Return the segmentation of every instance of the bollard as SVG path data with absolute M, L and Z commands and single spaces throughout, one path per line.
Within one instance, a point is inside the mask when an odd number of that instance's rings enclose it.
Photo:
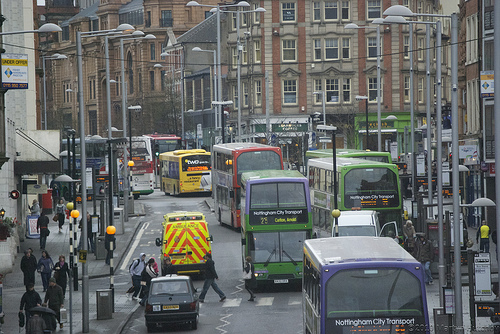
M 109 249 L 110 255 L 110 283 L 111 295 L 112 311 L 114 314 L 114 264 L 113 253 L 115 240 L 114 236 L 116 232 L 116 230 L 115 226 L 108 226 L 106 229 L 106 233 L 111 236 Z
M 73 332 L 73 327 L 72 304 L 73 306 L 72 299 L 72 292 L 73 290 L 77 291 L 78 289 L 72 289 L 71 283 L 73 279 L 74 286 L 78 287 L 78 274 L 76 270 L 76 277 L 74 269 L 78 269 L 75 265 L 75 260 L 74 255 L 75 251 L 74 244 L 74 240 L 76 239 L 76 235 L 73 234 L 73 224 L 70 219 L 69 225 L 70 231 L 69 235 L 70 237 L 70 267 L 73 271 L 69 277 L 69 310 L 70 334 L 74 333 Z M 71 209 L 71 216 L 75 222 L 77 217 L 79 216 L 79 210 L 73 210 L 73 203 L 68 203 L 67 206 L 68 209 Z

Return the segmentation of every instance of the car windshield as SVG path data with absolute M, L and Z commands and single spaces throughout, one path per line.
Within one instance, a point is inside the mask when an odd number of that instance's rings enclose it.
M 170 294 L 185 294 L 189 293 L 189 289 L 187 281 L 166 281 L 164 282 L 157 282 L 153 283 L 151 289 L 151 294 L 153 295 Z

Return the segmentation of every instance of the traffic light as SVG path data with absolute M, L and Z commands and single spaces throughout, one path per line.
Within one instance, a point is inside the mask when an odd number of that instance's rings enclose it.
M 20 196 L 20 192 L 17 190 L 12 190 L 11 192 L 10 190 L 9 197 L 13 199 L 18 199 Z

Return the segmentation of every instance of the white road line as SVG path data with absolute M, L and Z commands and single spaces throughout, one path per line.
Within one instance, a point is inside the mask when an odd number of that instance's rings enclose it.
M 125 270 L 129 267 L 129 262 L 135 251 L 138 245 L 143 234 L 149 225 L 149 221 L 145 223 L 137 234 L 135 238 L 134 242 L 130 248 L 129 251 L 126 256 L 124 261 L 122 263 L 122 267 L 121 265 L 120 270 Z
M 255 301 L 256 301 L 256 306 L 270 306 L 273 304 L 274 298 L 275 297 L 257 297 Z
M 301 305 L 302 301 L 302 297 L 290 297 L 289 300 L 288 305 L 290 306 L 297 305 Z
M 243 298 L 236 298 L 232 299 L 226 299 L 223 303 L 222 307 L 239 307 L 241 303 L 242 299 Z

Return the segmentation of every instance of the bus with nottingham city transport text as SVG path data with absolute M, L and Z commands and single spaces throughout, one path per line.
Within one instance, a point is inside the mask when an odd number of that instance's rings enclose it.
M 423 266 L 395 241 L 390 238 L 359 236 L 357 237 L 323 238 L 306 240 L 304 244 L 303 275 L 303 321 L 304 333 L 309 334 L 386 333 L 388 334 L 411 333 L 430 333 L 430 326 L 428 314 Z
M 384 152 L 368 150 L 346 149 L 336 149 L 337 157 L 354 158 L 363 159 L 371 161 L 387 163 L 392 163 L 392 158 L 390 152 Z M 318 149 L 314 150 L 308 150 L 306 153 L 306 162 L 310 159 L 332 157 L 333 153 L 333 149 Z
M 396 223 L 388 225 L 384 232 L 386 236 L 393 233 L 395 237 L 402 235 L 403 215 L 403 208 L 398 168 L 395 164 L 370 161 L 363 159 L 336 157 L 337 201 L 337 207 L 340 211 L 355 210 L 376 210 L 381 225 L 391 222 Z M 308 160 L 308 173 L 313 217 L 314 235 L 319 237 L 332 236 L 332 220 L 331 211 L 334 207 L 333 182 L 332 178 L 333 170 L 333 163 L 332 158 L 320 158 Z
M 160 154 L 161 176 L 161 182 L 160 189 L 166 194 L 175 195 L 198 192 L 211 192 L 211 153 L 201 149 L 194 149 L 190 150 L 177 150 Z
M 241 209 L 244 218 L 241 229 L 242 255 L 243 263 L 247 255 L 251 256 L 255 267 L 255 273 L 258 285 L 268 284 L 300 284 L 302 279 L 302 252 L 304 240 L 311 238 L 312 232 L 312 220 L 308 180 L 299 172 L 295 170 L 261 170 L 263 171 L 246 172 L 241 175 Z
M 241 228 L 240 207 L 240 184 L 241 174 L 244 172 L 269 169 L 274 170 L 283 170 L 283 162 L 281 148 L 257 143 L 251 143 L 229 143 L 214 145 L 212 151 L 212 184 L 213 186 L 212 193 L 214 200 L 214 207 L 215 213 L 220 224 L 225 224 L 237 229 Z

